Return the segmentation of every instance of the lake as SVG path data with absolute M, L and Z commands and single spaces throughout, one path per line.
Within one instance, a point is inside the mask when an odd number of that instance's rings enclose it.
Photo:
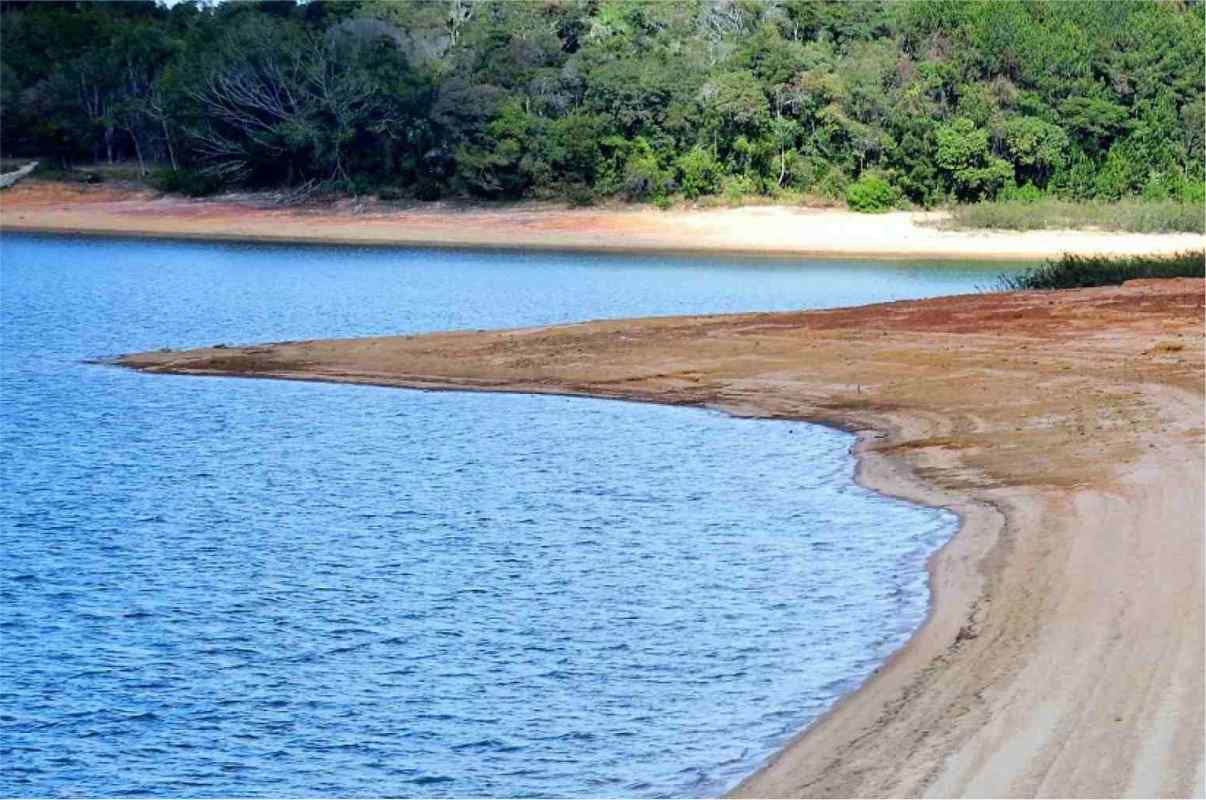
M 956 530 L 954 515 L 876 495 L 854 484 L 850 434 L 808 424 L 732 418 L 706 411 L 574 398 L 419 392 L 359 386 L 144 375 L 83 360 L 158 347 L 534 325 L 599 318 L 826 307 L 972 291 L 991 282 L 999 268 L 964 265 L 573 255 L 191 243 L 4 235 L 0 242 L 2 492 L 0 496 L 0 796 L 679 796 L 723 793 L 864 678 L 923 621 L 928 603 L 924 560 Z

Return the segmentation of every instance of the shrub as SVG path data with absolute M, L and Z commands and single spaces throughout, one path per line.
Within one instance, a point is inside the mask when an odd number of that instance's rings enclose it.
M 999 276 L 997 286 L 1002 291 L 1073 288 L 1110 285 L 1119 285 L 1128 280 L 1143 278 L 1206 277 L 1206 253 L 1199 251 L 1189 251 L 1170 256 L 1137 256 L 1125 257 L 1064 255 L 1058 259 L 1050 260 L 1041 266 L 1015 274 L 1007 274 Z
M 745 175 L 732 175 L 725 178 L 722 185 L 722 191 L 727 203 L 731 205 L 740 205 L 747 196 L 757 194 L 758 186 L 754 179 Z
M 1040 189 L 1031 183 L 1026 183 L 1020 186 L 1010 185 L 1005 187 L 997 196 L 997 201 L 1007 201 L 1021 203 L 1034 203 L 1039 201 L 1046 197 L 1045 193 Z
M 576 207 L 585 207 L 593 205 L 596 200 L 596 193 L 592 187 L 585 185 L 574 185 L 569 188 L 566 195 L 569 205 Z
M 1200 208 L 1206 203 L 1206 184 L 1203 180 L 1190 178 L 1185 178 L 1182 182 L 1180 189 L 1180 200 L 1184 203 L 1189 204 L 1193 204 Z
M 846 174 L 839 168 L 833 167 L 824 169 L 818 176 L 815 183 L 815 191 L 822 197 L 835 201 L 843 199 L 849 184 L 849 180 Z
M 221 190 L 222 186 L 221 180 L 210 174 L 190 169 L 164 169 L 153 173 L 148 179 L 150 185 L 160 191 L 171 193 L 182 194 L 192 197 L 211 195 Z
M 901 192 L 880 176 L 872 174 L 864 174 L 854 183 L 849 186 L 846 191 L 846 200 L 849 207 L 855 211 L 869 213 L 877 213 L 887 211 L 893 208 L 900 202 Z
M 655 156 L 651 153 L 634 155 L 626 162 L 621 189 L 628 199 L 633 200 L 655 199 L 664 196 L 669 188 L 670 178 L 667 172 L 661 168 Z
M 444 194 L 444 186 L 440 181 L 430 178 L 422 177 L 414 184 L 414 194 L 415 198 L 421 201 L 431 202 L 440 200 Z
M 407 194 L 404 189 L 396 186 L 384 186 L 378 188 L 376 194 L 379 200 L 386 201 L 399 201 L 407 199 Z
M 684 196 L 689 200 L 693 200 L 701 196 L 715 193 L 719 184 L 721 166 L 710 152 L 697 145 L 688 152 L 679 157 L 675 163 L 679 173 L 679 183 Z

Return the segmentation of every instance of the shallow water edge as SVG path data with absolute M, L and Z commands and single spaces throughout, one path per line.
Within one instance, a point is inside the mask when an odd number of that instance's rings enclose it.
M 834 414 L 793 416 L 719 403 L 669 403 L 649 396 L 551 390 L 537 387 L 512 388 L 435 382 L 428 383 L 318 377 L 286 374 L 270 375 L 190 372 L 174 373 L 203 378 L 208 377 L 298 381 L 307 383 L 354 384 L 425 392 L 474 393 L 573 397 L 698 409 L 717 412 L 739 419 L 762 419 L 818 425 L 856 436 L 856 440 L 849 450 L 855 459 L 854 481 L 859 486 L 886 497 L 953 514 L 957 522 L 949 538 L 930 553 L 925 562 L 927 599 L 924 619 L 901 644 L 861 683 L 835 698 L 828 708 L 796 733 L 756 769 L 726 789 L 725 796 L 744 796 L 747 787 L 785 754 L 825 735 L 825 727 L 846 707 L 895 677 L 890 670 L 934 624 L 939 603 L 948 599 L 935 588 L 951 568 L 946 558 L 969 526 L 975 528 L 979 537 L 995 538 L 1008 522 L 1005 508 L 969 495 L 956 495 L 922 479 L 906 457 L 878 452 L 882 446 L 907 438 L 905 430 L 911 426 L 907 413 L 901 420 L 878 416 Z M 966 615 L 966 598 L 950 598 L 951 608 L 943 608 L 945 615 Z M 119 361 L 120 356 L 97 359 L 94 363 L 121 369 L 139 369 Z
M 667 245 L 640 243 L 616 244 L 609 242 L 546 242 L 498 238 L 480 241 L 467 241 L 433 237 L 368 238 L 327 234 L 313 236 L 262 231 L 253 233 L 215 231 L 191 232 L 183 229 L 166 231 L 146 230 L 133 226 L 117 228 L 45 225 L 3 222 L 0 232 L 31 237 L 61 239 L 90 239 L 192 243 L 276 245 L 288 247 L 351 247 L 380 250 L 435 250 L 455 253 L 498 254 L 534 253 L 551 255 L 608 256 L 656 256 L 685 259 L 736 258 L 770 262 L 797 262 L 803 259 L 822 262 L 859 261 L 906 265 L 939 262 L 962 265 L 977 264 L 1007 269 L 1021 269 L 1041 262 L 1043 257 L 1026 255 L 1004 250 L 966 253 L 958 250 L 917 248 L 894 251 L 765 245 L 702 246 L 697 244 Z

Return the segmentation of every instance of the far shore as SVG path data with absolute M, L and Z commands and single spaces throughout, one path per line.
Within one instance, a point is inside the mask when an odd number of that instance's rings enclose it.
M 932 603 L 927 624 L 874 676 L 733 791 L 748 797 L 1015 796 L 1202 796 L 1204 728 L 1203 493 L 1203 279 L 1132 281 L 1122 287 L 972 295 L 823 311 L 599 321 L 547 328 L 291 342 L 129 354 L 114 363 L 149 373 L 355 383 L 409 388 L 566 394 L 715 408 L 737 415 L 818 421 L 858 433 L 859 482 L 879 491 L 955 511 L 963 521 L 959 532 L 930 562 Z
M 781 257 L 1013 261 L 1039 261 L 1069 252 L 1084 255 L 1132 255 L 1165 254 L 1206 248 L 1206 236 L 1191 233 L 1147 234 L 1083 230 L 1055 231 L 958 231 L 941 229 L 942 212 L 897 212 L 864 215 L 841 209 L 774 206 L 660 211 L 646 206 L 573 208 L 547 203 L 474 206 L 436 203 L 408 206 L 350 199 L 299 206 L 276 206 L 254 196 L 196 200 L 159 194 L 143 188 L 107 185 L 92 186 L 29 180 L 0 193 L 0 231 L 230 241 L 574 251 L 616 253 L 704 254 Z

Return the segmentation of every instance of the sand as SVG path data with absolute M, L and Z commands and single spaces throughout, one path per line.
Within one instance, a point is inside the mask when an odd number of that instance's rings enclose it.
M 712 407 L 736 414 L 811 420 L 858 432 L 859 481 L 879 491 L 951 509 L 962 515 L 961 531 L 930 562 L 933 602 L 926 626 L 867 682 L 735 790 L 737 796 L 1202 796 L 1204 739 L 1203 492 L 1203 280 L 1133 281 L 1122 288 L 964 296 L 827 311 L 605 321 L 547 328 L 306 342 L 128 355 L 117 363 L 149 372 L 347 382 L 418 388 L 555 393 Z
M 335 203 L 285 207 L 266 204 L 263 196 L 200 201 L 165 196 L 141 189 L 27 181 L 0 194 L 0 226 L 1 230 L 231 240 L 540 249 L 631 252 L 704 252 L 779 256 L 792 255 L 940 258 L 990 260 L 1040 260 L 1067 252 L 1083 254 L 1133 254 L 1166 253 L 1206 248 L 1206 237 L 1198 234 L 1143 234 L 1091 231 L 949 231 L 933 225 L 944 217 L 941 212 L 897 212 L 870 216 L 842 210 L 768 206 L 729 209 L 660 211 L 647 207 L 576 209 L 541 203 L 471 207 L 431 203 L 407 209 L 369 201 L 344 200 Z

